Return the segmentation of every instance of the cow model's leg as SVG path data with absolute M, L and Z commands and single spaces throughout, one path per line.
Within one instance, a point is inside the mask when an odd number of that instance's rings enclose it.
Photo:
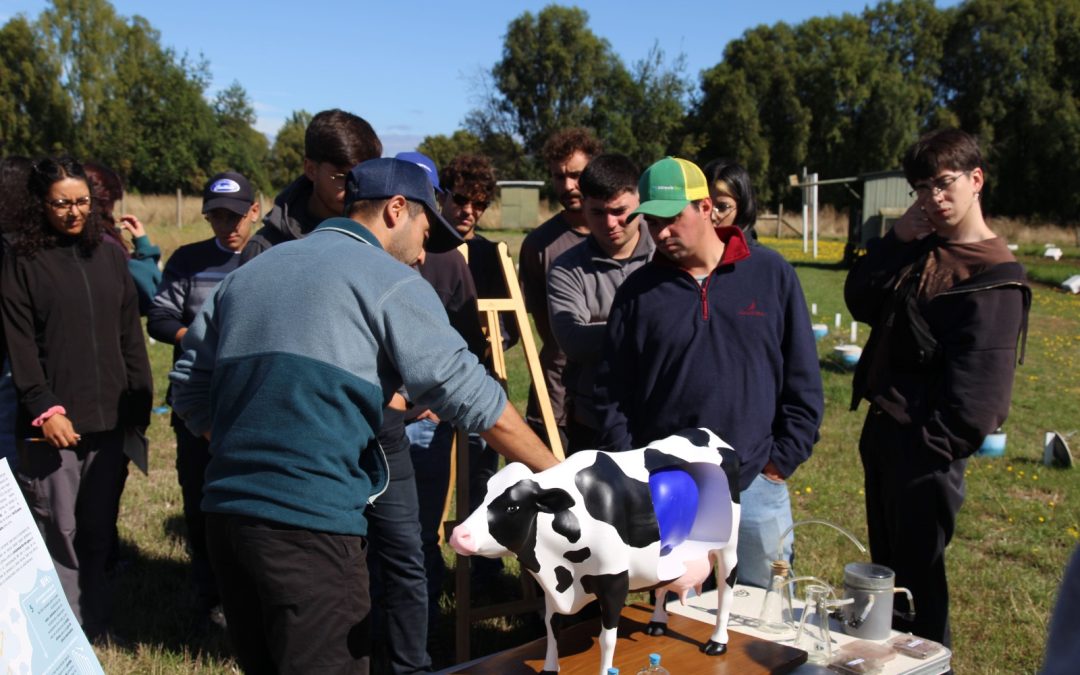
M 654 611 L 644 632 L 648 635 L 655 636 L 660 636 L 665 634 L 668 621 L 669 615 L 665 608 L 666 600 L 670 585 L 667 584 L 655 590 L 655 604 Z
M 549 594 L 545 594 L 545 625 L 547 636 L 545 659 L 544 668 L 540 675 L 553 674 L 559 672 L 558 655 L 557 632 L 554 624 L 556 612 L 554 602 Z
M 612 666 L 617 637 L 618 623 L 629 592 L 629 574 L 627 570 L 617 574 L 588 576 L 581 577 L 582 588 L 587 592 L 595 595 L 599 603 L 601 616 L 601 632 L 599 638 L 601 653 L 600 675 L 605 675 Z
M 728 635 L 727 627 L 734 596 L 733 588 L 736 577 L 737 553 L 737 542 L 733 540 L 724 549 L 711 553 L 716 557 L 717 569 L 717 598 L 718 598 L 716 627 L 709 641 L 701 648 L 704 653 L 711 655 L 717 655 L 724 654 L 727 650 Z

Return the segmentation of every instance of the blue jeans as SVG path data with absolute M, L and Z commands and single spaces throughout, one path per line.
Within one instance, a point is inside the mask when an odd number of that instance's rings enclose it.
M 429 420 L 419 420 L 406 426 L 406 434 L 409 439 L 419 505 L 422 546 L 427 577 L 429 612 L 429 626 L 433 627 L 439 613 L 438 603 L 445 574 L 445 563 L 438 543 L 442 512 L 450 476 L 450 455 L 454 431 L 451 424 L 444 422 L 437 424 Z M 482 502 L 486 492 L 486 482 L 497 470 L 498 454 L 477 434 L 470 434 L 470 512 Z M 472 562 L 473 571 L 479 568 L 482 572 L 498 574 L 503 568 L 502 559 L 475 558 Z
M 767 588 L 771 579 L 771 561 L 778 557 L 777 547 L 780 536 L 793 523 L 787 483 L 776 482 L 759 473 L 747 489 L 741 493 L 741 515 L 737 553 L 738 557 L 738 583 Z M 794 535 L 789 532 L 783 543 L 783 550 L 780 554 L 781 559 L 792 562 Z
M 430 670 L 431 662 L 427 649 L 427 620 L 428 602 L 424 555 L 422 551 L 416 483 L 411 475 L 396 479 L 392 475 L 387 490 L 364 511 L 368 522 L 368 565 L 371 576 L 371 597 L 376 627 L 385 629 L 385 635 L 375 635 L 385 645 L 392 673 L 412 673 Z
M 452 428 L 449 424 L 437 425 L 430 420 L 420 420 L 406 426 L 406 433 L 411 444 L 410 452 L 414 468 L 414 476 L 419 508 L 420 534 L 427 580 L 428 610 L 428 628 L 433 631 L 439 612 L 438 602 L 445 573 L 445 563 L 438 543 L 440 523 L 450 472 L 450 455 Z

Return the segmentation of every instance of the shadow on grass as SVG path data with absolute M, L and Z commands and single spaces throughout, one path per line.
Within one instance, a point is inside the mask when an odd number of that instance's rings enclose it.
M 113 627 L 117 634 L 131 645 L 125 649 L 134 652 L 143 647 L 156 651 L 207 657 L 218 660 L 227 660 L 232 657 L 226 632 L 196 613 L 196 597 L 190 575 L 190 566 L 184 562 L 147 555 L 126 540 L 121 540 L 117 568 L 113 572 Z M 164 525 L 167 536 L 184 537 L 183 518 L 177 517 L 168 519 Z

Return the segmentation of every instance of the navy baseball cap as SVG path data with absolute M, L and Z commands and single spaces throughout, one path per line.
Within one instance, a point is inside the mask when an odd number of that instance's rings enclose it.
M 440 194 L 444 192 L 440 185 L 438 173 L 436 166 L 433 160 L 422 153 L 416 152 L 400 152 L 394 157 L 397 159 L 413 162 L 425 170 L 433 186 L 435 193 Z
M 241 174 L 234 172 L 223 172 L 212 177 L 204 187 L 202 213 L 207 213 L 212 210 L 222 208 L 239 215 L 245 215 L 251 207 L 255 200 L 255 193 L 249 181 Z
M 447 252 L 461 245 L 463 241 L 455 229 L 441 215 L 435 201 L 433 186 L 425 170 L 413 162 L 394 158 L 378 158 L 363 162 L 353 167 L 346 176 L 345 195 L 345 208 L 347 212 L 355 201 L 387 199 L 397 195 L 403 196 L 406 200 L 422 204 L 426 209 L 430 224 L 429 236 L 425 244 L 426 250 L 435 253 Z

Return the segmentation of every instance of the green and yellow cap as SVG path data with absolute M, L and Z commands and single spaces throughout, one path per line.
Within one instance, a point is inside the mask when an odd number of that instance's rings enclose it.
M 689 203 L 710 197 L 706 177 L 699 167 L 688 160 L 672 157 L 668 157 L 658 161 L 646 169 L 639 180 L 639 194 L 642 201 L 632 215 L 642 214 L 665 218 L 676 217 Z

